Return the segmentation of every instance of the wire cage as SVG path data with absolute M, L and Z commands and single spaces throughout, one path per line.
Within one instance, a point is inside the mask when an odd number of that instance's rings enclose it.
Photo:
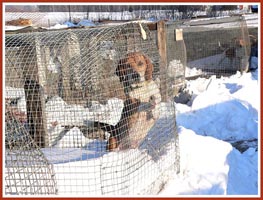
M 46 158 L 42 151 L 35 143 L 30 136 L 25 128 L 21 123 L 22 118 L 18 118 L 14 116 L 14 112 L 9 109 L 6 110 L 5 117 L 6 121 L 5 128 L 6 135 L 5 140 L 5 183 L 5 194 L 12 195 L 23 195 L 36 194 L 40 195 L 47 194 L 51 195 L 57 193 L 56 182 L 53 167 Z
M 199 70 L 201 75 L 216 75 L 218 76 L 235 74 L 238 70 L 242 73 L 248 71 L 250 51 L 250 40 L 247 26 L 244 17 L 240 15 L 236 16 L 206 19 L 204 20 L 190 21 L 183 26 L 184 34 L 184 38 L 187 54 L 187 68 Z
M 176 132 L 175 111 L 172 92 L 167 89 L 175 86 L 175 79 L 168 76 L 167 70 L 162 69 L 164 60 L 160 56 L 155 34 L 149 30 L 149 25 L 142 23 L 127 23 L 118 25 L 89 28 L 10 34 L 5 35 L 5 109 L 6 116 L 5 131 L 5 195 L 27 194 L 34 195 L 130 195 L 145 194 L 156 194 L 161 190 L 162 186 L 171 174 L 179 170 L 179 156 L 178 137 Z M 172 61 L 172 56 L 167 60 Z

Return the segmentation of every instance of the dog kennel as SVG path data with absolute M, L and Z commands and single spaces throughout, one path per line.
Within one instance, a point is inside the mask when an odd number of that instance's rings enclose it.
M 247 71 L 249 67 L 250 48 L 251 48 L 249 31 L 245 19 L 241 14 L 236 16 L 230 16 L 217 18 L 198 20 L 192 20 L 183 24 L 182 27 L 184 31 L 184 39 L 186 47 L 187 57 L 187 67 L 192 70 L 199 71 L 197 74 L 206 76 L 215 75 L 219 77 L 232 75 L 239 71 L 242 73 Z M 187 77 L 192 75 L 186 74 Z
M 81 28 L 61 30 L 43 30 L 21 33 L 5 33 L 5 138 L 4 195 L 74 195 L 79 196 L 157 194 L 169 176 L 179 170 L 179 161 L 178 138 L 176 131 L 175 112 L 173 97 L 173 91 L 176 85 L 175 78 L 166 71 L 167 60 L 165 49 L 158 40 L 160 32 L 165 27 L 165 23 L 154 24 L 155 30 L 151 30 L 149 24 L 137 22 L 117 25 L 110 25 L 93 28 Z M 179 61 L 175 61 L 174 67 L 183 66 Z M 169 56 L 170 62 L 173 56 Z

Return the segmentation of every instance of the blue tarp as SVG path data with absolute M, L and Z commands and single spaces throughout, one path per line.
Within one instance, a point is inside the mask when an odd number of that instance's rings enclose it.
M 96 26 L 92 21 L 88 20 L 81 20 L 78 24 L 78 26 Z
M 82 19 L 84 20 L 81 20 L 78 24 L 74 24 L 74 23 L 68 21 L 63 24 L 63 25 L 67 25 L 68 27 L 72 27 L 87 26 L 96 26 L 95 23 L 91 22 L 93 21 Z
M 147 20 L 153 22 L 157 21 L 157 19 L 155 17 L 151 17 Z
M 251 5 L 251 8 L 256 9 L 258 9 L 258 5 Z
M 71 22 L 68 21 L 66 22 L 62 25 L 67 25 L 69 27 L 76 27 L 78 25 L 76 25 Z

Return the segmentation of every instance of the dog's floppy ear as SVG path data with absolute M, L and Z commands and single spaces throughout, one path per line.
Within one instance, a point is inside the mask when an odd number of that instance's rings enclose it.
M 145 80 L 152 80 L 153 66 L 152 62 L 150 60 L 147 56 L 144 55 L 144 56 L 147 66 L 145 73 Z

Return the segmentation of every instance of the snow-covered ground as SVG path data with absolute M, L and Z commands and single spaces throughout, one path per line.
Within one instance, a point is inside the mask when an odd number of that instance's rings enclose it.
M 219 79 L 212 77 L 209 79 L 201 78 L 187 82 L 187 91 L 192 94 L 192 99 L 186 104 L 176 103 L 177 121 L 179 135 L 180 155 L 180 173 L 174 175 L 164 188 L 159 195 L 164 196 L 189 195 L 256 195 L 260 194 L 258 189 L 260 185 L 258 177 L 259 173 L 258 169 L 258 159 L 260 156 L 260 139 L 258 123 L 259 119 L 260 93 L 260 86 L 257 71 L 250 73 L 246 73 L 242 75 L 238 73 L 230 77 L 223 77 Z M 246 150 L 242 153 L 235 148 L 230 144 L 237 141 L 258 141 L 258 143 L 246 146 Z

